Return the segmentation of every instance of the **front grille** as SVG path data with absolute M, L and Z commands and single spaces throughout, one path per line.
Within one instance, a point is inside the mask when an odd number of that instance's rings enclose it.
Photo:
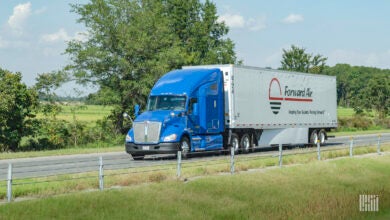
M 138 122 L 134 123 L 133 127 L 134 133 L 134 138 L 136 143 L 158 143 L 159 141 L 161 127 L 161 123 L 159 122 L 155 122 L 145 121 L 143 122 Z

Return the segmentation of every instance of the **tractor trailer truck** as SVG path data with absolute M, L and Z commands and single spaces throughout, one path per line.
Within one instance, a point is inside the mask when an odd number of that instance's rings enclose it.
M 318 140 L 322 144 L 328 139 L 327 132 L 331 129 L 337 127 L 336 90 L 336 78 L 332 76 L 309 74 L 235 65 L 208 65 L 204 66 L 190 66 L 168 72 L 159 79 L 151 90 L 148 100 L 146 110 L 140 114 L 137 107 L 135 113 L 136 117 L 133 121 L 133 125 L 126 136 L 125 145 L 126 151 L 135 159 L 143 159 L 145 155 L 156 154 L 175 154 L 181 150 L 182 157 L 186 158 L 191 152 L 223 150 L 232 147 L 236 153 L 247 153 L 258 147 L 278 145 L 297 145 L 316 144 Z

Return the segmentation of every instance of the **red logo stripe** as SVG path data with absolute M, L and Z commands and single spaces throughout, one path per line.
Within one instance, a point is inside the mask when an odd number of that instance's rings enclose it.
M 269 100 L 275 100 L 282 101 L 285 100 L 281 97 L 269 97 Z
M 298 98 L 286 98 L 283 100 L 288 101 L 304 102 L 311 102 L 314 100 L 312 99 Z

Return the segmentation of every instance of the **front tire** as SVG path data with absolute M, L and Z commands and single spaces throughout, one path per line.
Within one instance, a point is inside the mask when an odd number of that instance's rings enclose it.
M 187 157 L 188 159 L 189 155 L 191 147 L 189 140 L 187 137 L 183 137 L 180 142 L 180 151 L 181 149 L 182 158 L 186 159 Z

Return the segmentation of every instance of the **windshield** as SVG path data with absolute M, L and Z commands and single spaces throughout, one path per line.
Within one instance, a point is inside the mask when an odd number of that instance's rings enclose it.
M 150 96 L 148 102 L 148 111 L 163 110 L 185 110 L 186 97 L 184 96 L 177 96 L 167 95 L 165 96 Z

